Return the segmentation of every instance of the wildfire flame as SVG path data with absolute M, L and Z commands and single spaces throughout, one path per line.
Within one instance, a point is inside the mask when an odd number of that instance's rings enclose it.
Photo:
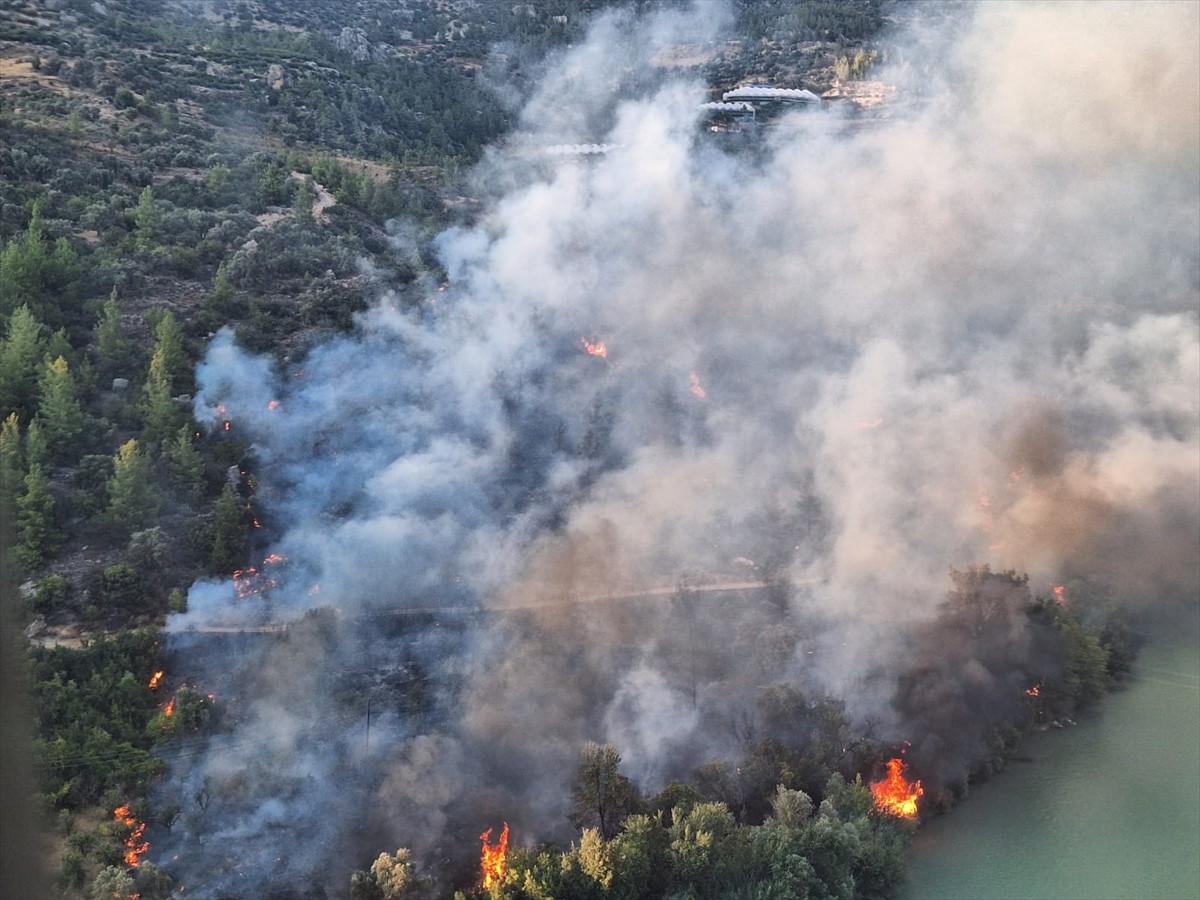
M 148 683 L 149 690 L 156 690 L 164 675 L 164 671 L 159 670 L 155 672 L 151 677 Z
M 254 594 L 258 593 L 257 582 L 257 569 L 253 567 L 249 567 L 246 569 L 237 569 L 232 574 L 232 578 L 236 594 L 239 599 L 243 599 Z
M 603 341 L 592 343 L 585 338 L 581 337 L 581 343 L 588 354 L 606 359 L 608 353 L 606 345 Z
M 706 392 L 701 384 L 698 375 L 694 372 L 689 373 L 689 391 L 702 400 L 706 397 Z
M 1053 588 L 1053 592 L 1055 596 L 1055 602 L 1060 605 L 1065 605 L 1065 585 L 1058 585 Z
M 263 560 L 260 567 L 249 566 L 244 569 L 237 569 L 231 575 L 236 595 L 239 600 L 254 596 L 278 587 L 278 580 L 267 572 L 268 567 L 286 562 L 286 557 L 276 553 L 272 553 Z M 254 527 L 261 527 L 256 519 Z
M 481 863 L 483 876 L 483 888 L 488 889 L 499 884 L 505 875 L 507 862 L 506 857 L 509 834 L 509 825 L 505 822 L 502 831 L 496 844 L 490 844 L 492 832 L 491 827 L 481 835 L 482 847 Z
M 133 829 L 125 842 L 124 862 L 129 866 L 136 868 L 140 863 L 140 857 L 148 851 L 150 844 L 142 839 L 147 825 L 138 821 L 127 804 L 121 806 L 114 810 L 114 817 L 120 824 Z
M 164 715 L 167 717 L 174 715 L 176 699 L 172 697 L 163 708 Z
M 1026 689 L 1024 693 L 1028 696 L 1032 697 L 1036 697 L 1040 696 L 1040 689 L 1043 683 L 1039 682 L 1030 688 Z
M 860 430 L 868 430 L 877 428 L 884 423 L 882 418 L 877 418 L 872 420 L 858 422 L 855 427 Z
M 893 758 L 887 762 L 888 775 L 884 780 L 871 783 L 870 787 L 876 806 L 880 810 L 902 818 L 914 818 L 917 813 L 917 799 L 924 795 L 920 780 L 909 782 L 904 777 L 905 764 L 901 758 Z

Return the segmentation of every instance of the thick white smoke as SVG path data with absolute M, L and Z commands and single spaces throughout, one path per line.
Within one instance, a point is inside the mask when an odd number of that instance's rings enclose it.
M 199 417 L 229 420 L 256 445 L 260 496 L 282 534 L 275 549 L 290 560 L 271 602 L 275 619 L 330 605 L 349 618 L 372 610 L 483 606 L 496 612 L 458 644 L 403 637 L 460 687 L 437 739 L 395 717 L 370 756 L 380 773 L 374 853 L 406 842 L 434 855 L 443 829 L 467 808 L 509 816 L 527 841 L 561 832 L 572 763 L 584 740 L 613 741 L 644 789 L 735 746 L 727 721 L 758 685 L 795 678 L 845 698 L 852 715 L 888 718 L 888 665 L 903 624 L 930 616 L 945 594 L 947 567 L 978 563 L 1030 572 L 1035 590 L 1075 572 L 1112 582 L 1130 600 L 1197 596 L 1200 515 L 1200 7 L 1194 4 L 979 3 L 950 43 L 915 28 L 890 50 L 904 103 L 871 120 L 843 118 L 836 108 L 797 112 L 740 154 L 699 135 L 697 117 L 705 86 L 648 67 L 662 44 L 715 35 L 728 19 L 717 3 L 642 22 L 621 14 L 601 17 L 589 39 L 552 64 L 509 146 L 491 152 L 477 179 L 496 194 L 481 219 L 438 239 L 450 289 L 415 299 L 387 295 L 348 335 L 313 349 L 299 366 L 281 371 L 218 335 L 200 369 Z M 663 602 L 635 614 L 596 598 L 676 585 L 742 581 L 765 573 L 803 585 L 803 616 Z M 177 630 L 232 614 L 225 586 L 199 585 Z M 275 734 L 309 763 L 319 756 L 308 738 L 260 709 L 245 727 Z M 688 673 L 673 669 L 680 621 L 714 661 Z M 330 761 L 280 801 L 297 810 L 329 788 Z M 568 142 L 612 145 L 584 160 L 541 158 L 531 150 Z M 311 665 L 361 666 L 354 645 L 335 642 L 314 654 Z M 335 709 L 327 684 L 314 684 L 315 707 Z M 259 700 L 262 708 L 290 703 L 282 689 Z M 582 340 L 606 344 L 607 358 L 587 354 Z M 805 616 L 837 625 L 812 636 Z M 196 773 L 221 765 L 215 750 Z

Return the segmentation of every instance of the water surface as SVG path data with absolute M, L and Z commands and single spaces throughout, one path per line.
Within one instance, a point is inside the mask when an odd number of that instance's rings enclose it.
M 927 824 L 914 838 L 908 879 L 901 900 L 967 900 L 971 898 L 1028 898 L 1032 900 L 1126 898 L 1199 900 L 1200 896 L 1200 640 L 1156 640 L 1143 648 L 1128 688 L 1109 695 L 1097 711 L 1073 728 L 1031 735 L 1020 751 L 1034 762 L 1015 762 L 989 782 L 972 788 L 969 798 L 947 814 Z

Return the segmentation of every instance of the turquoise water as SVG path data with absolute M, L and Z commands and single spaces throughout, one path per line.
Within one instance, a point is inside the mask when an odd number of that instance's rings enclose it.
M 1143 647 L 1129 688 L 1108 696 L 1098 711 L 1075 727 L 1032 735 L 1021 748 L 1034 762 L 1015 762 L 988 783 L 973 787 L 969 798 L 947 814 L 925 825 L 915 837 L 903 900 L 1027 899 L 1032 900 L 1126 898 L 1200 900 L 1200 642 L 1159 642 Z

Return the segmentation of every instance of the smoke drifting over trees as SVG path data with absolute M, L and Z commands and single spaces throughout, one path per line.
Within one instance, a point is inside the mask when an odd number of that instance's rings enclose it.
M 686 13 L 601 16 L 587 41 L 552 61 L 510 144 L 491 152 L 478 178 L 492 193 L 480 221 L 438 238 L 449 288 L 384 294 L 351 335 L 321 344 L 290 370 L 249 354 L 218 334 L 199 370 L 198 418 L 254 441 L 259 501 L 279 532 L 273 591 L 238 601 L 227 582 L 197 584 L 172 629 L 181 666 L 237 700 L 235 725 L 165 787 L 187 810 L 177 826 L 151 844 L 185 874 L 227 893 L 324 878 L 341 891 L 350 869 L 401 845 L 429 863 L 476 854 L 478 831 L 507 819 L 519 844 L 566 836 L 574 763 L 586 742 L 613 743 L 643 792 L 739 750 L 738 720 L 753 719 L 762 686 L 785 683 L 841 699 L 849 721 L 891 740 L 913 739 L 927 778 L 963 778 L 973 727 L 925 675 L 977 673 L 969 709 L 1019 687 L 1044 652 L 998 620 L 979 630 L 923 631 L 946 599 L 948 567 L 1027 571 L 1035 594 L 1080 573 L 1113 586 L 1127 603 L 1195 602 L 1200 531 L 1200 334 L 1200 71 L 1195 4 L 978 4 L 951 43 L 920 22 L 896 38 L 881 76 L 915 99 L 884 119 L 852 123 L 833 109 L 785 116 L 755 153 L 730 153 L 694 128 L 706 86 L 649 68 L 657 47 L 721 35 L 721 6 L 702 2 Z M 189 626 L 254 619 L 266 604 L 275 622 L 328 606 L 283 637 L 187 635 Z M 750 580 L 764 573 L 793 588 L 739 595 L 680 591 L 621 602 L 605 598 L 679 584 Z M 585 161 L 550 161 L 526 150 L 572 141 L 614 145 Z M 936 730 L 937 748 L 921 747 L 915 726 Z M 606 358 L 585 353 L 580 339 L 605 342 Z M 389 619 L 380 611 L 458 609 Z M 1010 670 L 987 654 L 1012 648 Z

